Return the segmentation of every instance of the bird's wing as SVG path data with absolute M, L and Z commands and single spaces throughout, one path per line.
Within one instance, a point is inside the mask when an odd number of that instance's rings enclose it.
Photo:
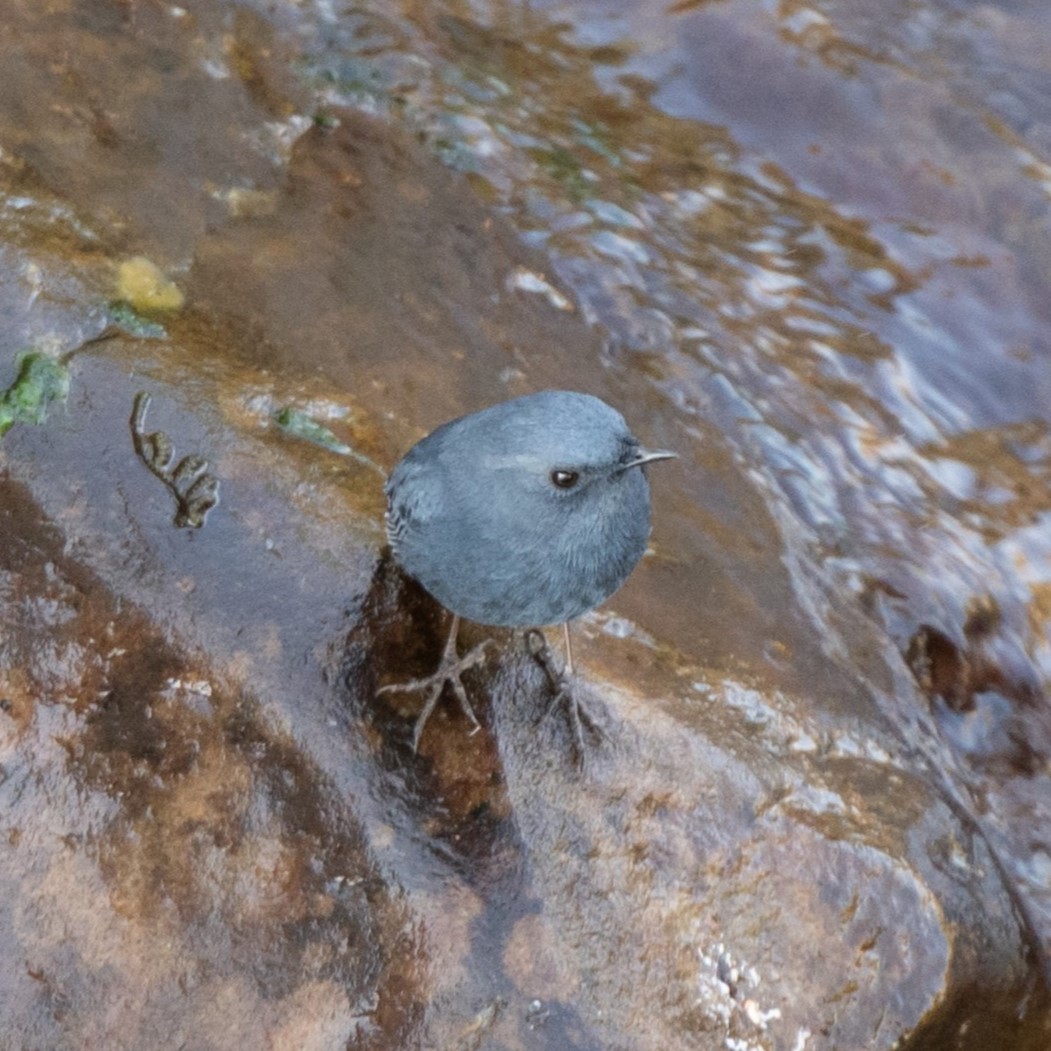
M 440 512 L 441 471 L 434 462 L 422 463 L 408 457 L 399 463 L 392 473 L 385 487 L 387 498 L 386 524 L 389 542 L 395 550 L 406 535 L 422 528 Z

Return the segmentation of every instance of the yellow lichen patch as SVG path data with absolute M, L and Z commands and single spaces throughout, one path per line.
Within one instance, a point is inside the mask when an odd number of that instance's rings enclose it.
M 183 294 L 171 279 L 166 276 L 155 263 L 144 257 L 139 256 L 126 260 L 119 265 L 117 277 L 118 298 L 139 311 L 170 311 L 180 309 L 184 302 Z

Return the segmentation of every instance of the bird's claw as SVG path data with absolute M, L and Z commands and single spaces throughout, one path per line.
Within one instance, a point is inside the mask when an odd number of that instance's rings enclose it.
M 552 688 L 555 689 L 562 681 L 564 677 L 564 671 L 555 668 L 554 656 L 545 636 L 541 630 L 532 628 L 527 631 L 525 636 L 526 646 L 530 655 L 540 664 L 546 675 Z
M 378 689 L 377 695 L 402 692 L 407 693 L 428 691 L 423 708 L 414 725 L 412 742 L 413 752 L 417 753 L 422 734 L 428 720 L 436 707 L 446 685 L 450 685 L 462 711 L 472 725 L 472 735 L 482 728 L 468 699 L 461 677 L 463 673 L 484 663 L 486 659 L 486 650 L 494 640 L 486 640 L 473 648 L 462 657 L 455 657 L 455 649 L 451 654 L 447 649 L 437 670 L 430 676 L 401 683 L 389 684 Z
M 577 697 L 574 688 L 574 677 L 563 667 L 558 667 L 552 650 L 542 632 L 537 629 L 530 629 L 526 636 L 526 646 L 531 656 L 541 665 L 553 694 L 538 722 L 542 725 L 556 708 L 565 704 L 573 737 L 578 764 L 583 766 L 586 759 L 587 751 L 584 736 L 585 727 L 594 738 L 601 739 L 605 736 L 601 728 L 588 710 Z

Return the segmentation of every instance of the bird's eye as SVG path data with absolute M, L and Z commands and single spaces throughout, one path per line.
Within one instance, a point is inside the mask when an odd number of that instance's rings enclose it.
M 580 477 L 579 472 L 571 470 L 559 469 L 554 469 L 550 475 L 550 480 L 555 487 L 566 490 L 570 489 L 577 485 Z

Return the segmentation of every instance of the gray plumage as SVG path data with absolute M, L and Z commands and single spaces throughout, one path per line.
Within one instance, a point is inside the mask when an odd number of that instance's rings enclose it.
M 649 490 L 643 464 L 673 455 L 643 451 L 620 414 L 595 396 L 565 391 L 547 391 L 510 400 L 444 424 L 415 445 L 394 469 L 386 486 L 388 539 L 396 562 L 446 608 L 458 616 L 489 625 L 522 627 L 564 623 L 600 604 L 620 587 L 645 552 L 650 528 Z

